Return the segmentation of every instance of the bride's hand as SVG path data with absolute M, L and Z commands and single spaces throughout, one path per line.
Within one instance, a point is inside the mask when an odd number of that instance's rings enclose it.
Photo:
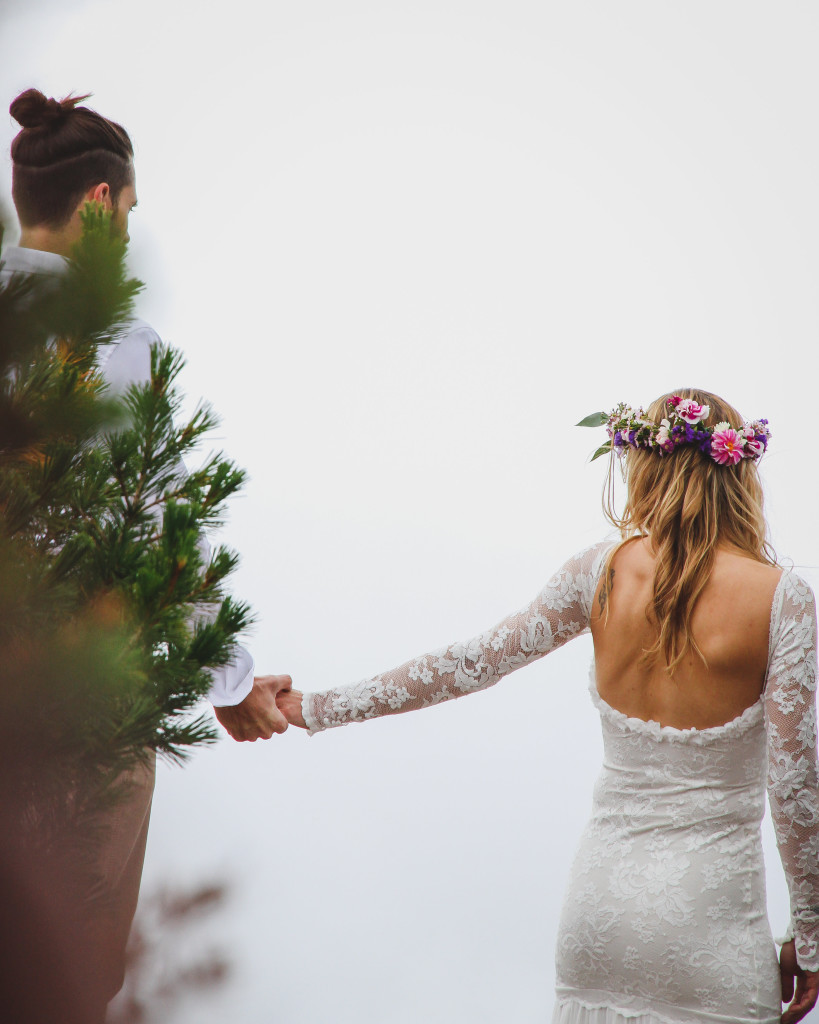
M 281 690 L 276 696 L 276 701 L 278 709 L 284 714 L 289 724 L 303 729 L 307 728 L 302 712 L 302 692 L 294 689 Z
M 782 946 L 780 954 L 780 971 L 782 987 L 782 1002 L 789 1002 L 794 995 L 794 979 L 796 983 L 796 991 L 795 998 L 782 1015 L 781 1020 L 782 1024 L 794 1024 L 803 1019 L 816 1003 L 819 992 L 819 972 L 804 971 L 796 964 L 795 943 L 791 940 Z

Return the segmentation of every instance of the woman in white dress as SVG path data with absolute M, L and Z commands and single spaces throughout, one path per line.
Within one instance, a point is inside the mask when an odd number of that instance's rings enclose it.
M 589 629 L 594 643 L 591 696 L 601 715 L 605 754 L 590 819 L 579 845 L 558 929 L 556 1024 L 793 1024 L 808 1014 L 819 993 L 819 788 L 816 745 L 816 619 L 813 592 L 798 576 L 777 566 L 768 546 L 756 462 L 768 444 L 767 421 L 744 422 L 734 408 L 714 395 L 687 389 L 659 399 L 645 412 L 621 405 L 609 417 L 589 418 L 607 426 L 610 441 L 600 449 L 623 455 L 629 495 L 621 518 L 608 509 L 622 536 L 570 558 L 529 605 L 471 639 L 428 653 L 369 680 L 319 693 L 284 692 L 278 702 L 291 724 L 314 731 L 421 708 L 486 687 Z M 783 944 L 778 964 L 767 916 L 760 830 L 766 781 L 777 838 L 791 897 L 793 938 Z

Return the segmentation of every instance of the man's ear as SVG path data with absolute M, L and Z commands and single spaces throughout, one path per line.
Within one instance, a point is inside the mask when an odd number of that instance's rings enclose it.
M 104 182 L 91 187 L 85 194 L 85 201 L 99 203 L 105 210 L 111 210 L 113 206 L 110 187 L 108 183 Z

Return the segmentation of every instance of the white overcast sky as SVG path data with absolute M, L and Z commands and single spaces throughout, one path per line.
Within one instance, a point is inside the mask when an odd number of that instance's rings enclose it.
M 811 0 L 563 0 L 278 0 L 216 4 L 170 0 L 13 6 L 0 0 L 0 80 L 4 105 L 31 84 L 52 95 L 92 91 L 91 105 L 125 125 L 135 140 L 139 205 L 131 226 L 133 267 L 148 284 L 140 312 L 189 358 L 183 381 L 190 398 L 207 397 L 224 418 L 217 443 L 250 471 L 224 536 L 244 557 L 234 588 L 259 615 L 249 643 L 261 672 L 290 672 L 301 689 L 319 689 L 371 675 L 426 650 L 472 635 L 530 599 L 565 558 L 606 533 L 599 502 L 604 468 L 586 461 L 599 438 L 571 426 L 587 413 L 691 384 L 721 393 L 751 418 L 768 416 L 775 436 L 763 466 L 774 545 L 816 586 L 819 582 L 816 512 L 819 162 L 819 7 Z M 296 730 L 265 745 L 222 744 L 159 776 L 144 885 L 229 875 L 235 895 L 215 940 L 232 949 L 236 982 L 221 995 L 192 1004 L 172 1024 L 494 1024 L 543 1022 L 551 1016 L 554 934 L 564 883 L 600 763 L 599 726 L 586 692 L 590 643 L 584 638 L 486 692 L 431 710 L 308 738 Z M 771 916 L 775 934 L 787 919 L 784 883 L 766 820 Z M 9 208 L 11 119 L 0 116 L 0 195 Z

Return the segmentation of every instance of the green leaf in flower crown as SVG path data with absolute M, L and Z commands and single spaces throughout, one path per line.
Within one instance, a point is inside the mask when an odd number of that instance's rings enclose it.
M 603 412 L 596 412 L 587 416 L 575 425 L 581 427 L 597 427 L 605 425 L 608 421 L 609 415 Z
M 611 442 L 607 442 L 607 443 L 599 447 L 594 453 L 591 457 L 590 461 L 594 461 L 601 456 L 609 454 L 612 450 Z

